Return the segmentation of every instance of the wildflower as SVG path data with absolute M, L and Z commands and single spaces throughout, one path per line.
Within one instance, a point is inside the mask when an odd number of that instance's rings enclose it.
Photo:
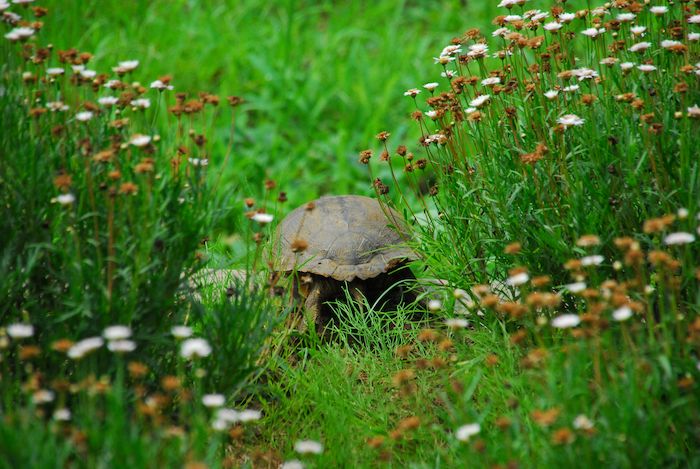
M 66 71 L 62 68 L 58 67 L 51 67 L 53 68 L 48 68 L 46 71 L 47 75 L 52 76 L 56 76 L 63 75 Z
M 216 431 L 225 431 L 228 427 L 229 423 L 224 420 L 219 419 L 215 419 L 212 423 L 212 429 Z
M 646 64 L 642 64 L 637 67 L 638 69 L 639 70 L 646 73 L 651 72 L 657 70 L 657 69 L 654 65 Z
M 466 319 L 462 318 L 449 318 L 444 321 L 444 322 L 447 327 L 453 329 L 463 329 L 468 327 L 469 323 Z
M 441 77 L 446 78 L 453 78 L 456 76 L 456 72 L 451 70 L 445 70 L 445 71 L 441 73 Z M 405 93 L 404 95 L 406 95 Z
M 427 306 L 428 308 L 431 312 L 436 312 L 442 309 L 442 302 L 437 299 L 433 299 L 429 301 Z
M 599 63 L 602 65 L 606 65 L 611 66 L 620 61 L 619 60 L 619 59 L 615 57 L 607 57 L 599 61 Z
M 605 28 L 588 28 L 584 30 L 580 33 L 591 38 L 595 38 L 599 35 L 604 33 L 605 32 Z
M 174 326 L 170 329 L 170 333 L 177 339 L 186 339 L 192 335 L 192 328 L 185 326 Z
M 501 1 L 498 5 L 498 7 L 505 7 L 509 9 L 517 5 L 521 5 L 525 4 L 527 0 L 501 0 Z
M 550 323 L 552 327 L 561 329 L 577 327 L 580 324 L 581 320 L 579 316 L 575 314 L 563 314 L 552 319 Z
M 225 397 L 221 394 L 206 394 L 202 396 L 202 402 L 205 407 L 220 407 L 224 405 L 225 401 Z
M 694 32 L 688 34 L 688 40 L 691 41 L 700 41 L 700 33 L 694 33 Z
M 131 340 L 118 339 L 120 340 L 112 340 L 108 342 L 107 347 L 110 351 L 117 353 L 126 353 L 134 351 L 136 348 L 136 343 Z
M 521 21 L 522 19 L 523 18 L 519 15 L 508 15 L 504 17 L 504 21 L 509 23 L 514 22 Z
M 65 408 L 59 408 L 54 411 L 53 415 L 53 419 L 57 421 L 69 421 L 71 418 L 71 413 L 69 409 Z
M 104 329 L 103 333 L 103 337 L 108 340 L 121 340 L 130 338 L 132 333 L 131 329 L 126 326 L 120 325 L 113 325 L 115 326 L 110 326 Z
M 579 69 L 572 70 L 572 74 L 578 78 L 580 82 L 587 79 L 592 79 L 598 77 L 598 73 L 596 71 L 589 68 L 581 68 Z
M 633 21 L 636 17 L 637 16 L 633 13 L 622 13 L 617 15 L 616 19 L 620 22 L 629 22 Z
M 633 45 L 628 49 L 631 52 L 642 52 L 651 47 L 651 43 L 649 42 L 641 42 Z
M 35 33 L 34 29 L 27 27 L 18 27 L 11 30 L 11 31 L 4 35 L 5 38 L 13 42 L 25 40 L 31 37 Z
M 548 31 L 557 31 L 563 27 L 563 25 L 555 20 L 544 25 L 543 28 Z
M 574 13 L 561 13 L 558 17 L 559 21 L 563 23 L 568 23 L 574 20 L 576 16 Z
M 432 83 L 427 83 L 423 85 L 423 89 L 424 88 L 431 92 L 435 90 L 439 85 L 437 82 L 430 82 Z
M 478 108 L 480 107 L 490 100 L 490 95 L 481 95 L 470 101 L 469 105 Z
M 449 45 L 445 47 L 444 47 L 440 54 L 440 57 L 451 56 L 461 53 L 461 46 L 457 45 Z
M 586 256 L 580 259 L 582 267 L 583 266 L 595 266 L 599 265 L 604 261 L 604 257 L 600 255 L 593 255 L 589 256 Z
M 78 74 L 82 71 L 85 70 L 85 65 L 79 64 L 81 65 L 72 65 L 71 68 L 74 73 Z
M 54 392 L 50 390 L 40 389 L 35 392 L 32 397 L 32 401 L 36 404 L 39 405 L 52 402 L 54 400 L 55 396 Z
M 197 338 L 191 338 L 183 341 L 181 348 L 180 354 L 183 358 L 187 359 L 191 359 L 195 357 L 202 358 L 206 357 L 210 355 L 212 350 L 210 345 L 205 339 Z
M 100 337 L 89 337 L 91 338 L 84 339 L 76 343 L 68 350 L 67 355 L 69 358 L 77 360 L 82 358 L 91 352 L 98 349 L 104 345 L 104 340 Z
M 490 77 L 481 81 L 482 86 L 492 86 L 500 83 L 501 81 L 499 77 Z
M 236 410 L 227 408 L 223 408 L 216 411 L 216 419 L 222 421 L 230 423 L 239 423 L 239 414 Z
M 303 463 L 301 461 L 294 459 L 295 460 L 291 460 L 283 462 L 279 467 L 279 469 L 304 469 L 305 467 Z
M 632 62 L 624 62 L 620 63 L 620 68 L 624 71 L 629 70 L 635 66 L 636 65 Z
M 543 19 L 548 17 L 550 13 L 546 12 L 543 12 L 539 10 L 531 10 L 522 15 L 526 18 L 528 18 L 533 22 L 542 20 Z
M 466 442 L 470 440 L 470 438 L 480 433 L 481 429 L 480 424 L 476 423 L 466 424 L 461 426 L 457 429 L 455 433 L 455 437 L 460 441 Z
M 0 0 L 0 12 L 5 10 L 9 8 L 10 6 L 10 4 L 5 0 Z
M 577 282 L 573 283 L 569 283 L 568 285 L 564 285 L 564 288 L 572 293 L 579 293 L 586 289 L 586 283 L 584 282 Z
M 115 73 L 120 74 L 125 74 L 132 71 L 137 68 L 139 64 L 139 60 L 129 60 L 127 61 L 123 61 L 119 62 L 117 67 L 113 67 L 112 69 Z
M 581 430 L 591 430 L 594 426 L 593 422 L 584 414 L 579 414 L 574 420 L 572 425 L 574 429 Z
M 262 413 L 258 410 L 250 409 L 246 409 L 239 412 L 238 418 L 240 422 L 245 423 L 258 420 L 262 417 Z
M 618 308 L 613 311 L 612 316 L 615 321 L 625 321 L 631 318 L 633 314 L 632 309 L 628 306 L 623 306 Z
M 667 49 L 676 48 L 674 47 L 682 46 L 682 43 L 678 41 L 672 40 L 663 40 L 661 43 L 662 48 Z
M 643 34 L 646 30 L 647 28 L 644 26 L 634 26 L 630 28 L 631 33 L 638 36 Z
M 34 326 L 30 324 L 15 323 L 8 325 L 6 331 L 8 336 L 13 339 L 23 339 L 31 337 L 34 335 Z
M 579 126 L 584 124 L 584 120 L 577 116 L 573 114 L 567 114 L 557 119 L 557 123 L 561 125 L 566 128 L 573 126 Z
M 502 27 L 497 29 L 492 32 L 492 37 L 503 36 L 509 32 L 510 31 L 508 28 Z
M 576 241 L 576 245 L 580 247 L 590 247 L 595 246 L 600 244 L 600 238 L 595 235 L 583 235 Z
M 571 444 L 575 440 L 575 436 L 573 432 L 568 428 L 565 427 L 555 430 L 552 434 L 551 440 L 554 445 L 558 445 Z
M 208 165 L 208 159 L 206 158 L 201 159 L 197 158 L 188 158 L 188 162 L 194 166 L 203 167 L 209 166 Z
M 267 224 L 272 222 L 274 218 L 272 214 L 271 214 L 256 212 L 250 219 L 261 224 Z
M 506 284 L 510 286 L 519 286 L 524 284 L 529 281 L 529 275 L 525 272 L 521 272 L 506 278 Z
M 446 65 L 451 62 L 456 60 L 455 57 L 447 56 L 441 56 L 439 57 L 434 57 L 434 63 L 437 64 Z
M 691 243 L 695 241 L 695 237 L 693 234 L 685 232 L 676 232 L 668 235 L 664 238 L 664 243 L 669 246 L 674 245 L 679 245 Z
M 664 14 L 668 12 L 668 7 L 666 6 L 652 6 L 649 11 L 655 15 L 660 15 Z
M 122 85 L 122 83 L 118 80 L 108 80 L 104 85 L 105 88 L 112 89 L 116 89 L 121 87 Z
M 144 147 L 151 143 L 152 137 L 147 135 L 137 134 L 135 134 L 130 138 L 129 142 L 130 144 L 140 148 L 140 147 Z
M 488 46 L 482 43 L 478 43 L 469 46 L 469 51 L 466 55 L 470 57 L 475 58 L 485 57 L 488 51 Z
M 55 200 L 57 202 L 61 205 L 69 205 L 75 202 L 76 198 L 75 197 L 72 193 L 65 193 L 67 194 L 62 194 L 56 197 Z
M 547 99 L 552 100 L 556 98 L 558 96 L 559 92 L 558 90 L 549 90 L 545 92 L 544 95 Z
M 548 426 L 554 423 L 557 419 L 560 413 L 561 412 L 559 408 L 550 408 L 552 409 L 542 410 L 537 409 L 532 411 L 531 415 L 533 419 L 538 425 L 543 426 Z
M 312 440 L 297 440 L 294 445 L 294 449 L 297 453 L 302 454 L 321 454 L 323 451 L 323 445 L 319 442 Z
M 76 120 L 83 122 L 85 122 L 93 118 L 94 115 L 93 112 L 88 111 L 84 111 L 79 113 L 75 115 Z
M 700 107 L 696 104 L 691 107 L 687 108 L 688 117 L 695 118 L 700 118 Z
M 437 111 L 433 110 L 431 110 L 424 113 L 426 116 L 432 119 L 436 119 L 439 115 Z
M 90 79 L 94 78 L 97 74 L 97 72 L 93 70 L 84 69 L 79 72 L 80 76 L 85 79 Z
M 412 88 L 404 92 L 404 96 L 416 97 L 417 95 L 421 93 L 421 90 L 420 90 L 416 88 Z
M 130 105 L 136 108 L 145 109 L 149 108 L 151 104 L 151 103 L 150 99 L 146 98 L 140 98 L 130 101 Z
M 167 90 L 173 90 L 174 88 L 173 86 L 165 83 L 161 80 L 160 79 L 152 82 L 151 81 L 150 87 L 151 89 L 155 89 L 160 91 Z
M 112 106 L 118 103 L 119 99 L 117 97 L 111 96 L 105 96 L 107 97 L 102 97 L 98 98 L 98 103 L 101 105 L 108 107 Z
M 700 24 L 700 14 L 695 14 L 697 15 L 693 15 L 688 18 L 688 23 L 693 24 Z

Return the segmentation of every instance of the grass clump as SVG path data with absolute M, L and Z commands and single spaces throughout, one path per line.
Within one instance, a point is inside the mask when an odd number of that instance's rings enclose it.
M 256 409 L 243 409 L 242 385 L 253 375 L 265 342 L 281 313 L 262 289 L 252 289 L 257 251 L 254 240 L 261 241 L 263 228 L 255 221 L 264 210 L 256 208 L 245 221 L 240 210 L 229 208 L 233 194 L 217 195 L 218 174 L 209 175 L 208 127 L 217 114 L 220 97 L 207 93 L 173 93 L 169 76 L 152 80 L 147 88 L 134 80 L 140 63 L 136 60 L 121 61 L 105 73 L 91 68 L 92 54 L 74 49 L 57 50 L 41 41 L 47 10 L 40 6 L 2 3 L 3 18 L 8 24 L 1 48 L 0 85 L 0 158 L 0 229 L 3 233 L 0 260 L 0 450 L 2 467 L 91 467 L 124 464 L 136 467 L 179 464 L 185 461 L 219 461 L 224 457 L 223 434 L 261 417 Z M 231 292 L 211 292 L 205 304 L 193 288 L 197 273 L 206 265 L 210 235 L 229 218 L 236 219 L 248 253 L 247 272 L 226 282 Z M 227 113 L 231 115 L 242 100 L 230 96 Z M 168 124 L 159 134 L 158 114 L 167 114 Z

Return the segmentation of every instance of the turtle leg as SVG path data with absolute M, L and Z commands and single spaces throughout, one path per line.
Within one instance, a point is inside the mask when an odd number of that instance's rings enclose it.
M 304 305 L 306 311 L 310 316 L 314 324 L 318 325 L 321 315 L 323 286 L 323 282 L 314 281 L 310 286 Z M 308 321 L 304 321 L 304 330 Z
M 365 282 L 358 280 L 353 280 L 347 284 L 348 289 L 350 294 L 355 302 L 358 308 L 362 311 L 368 294 Z

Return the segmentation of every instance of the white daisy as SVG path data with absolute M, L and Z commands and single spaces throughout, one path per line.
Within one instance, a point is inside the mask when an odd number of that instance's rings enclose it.
M 180 355 L 185 359 L 202 358 L 209 356 L 212 352 L 212 348 L 206 340 L 201 338 L 190 338 L 183 341 L 181 345 Z
M 76 120 L 83 122 L 85 122 L 93 118 L 94 114 L 92 112 L 88 111 L 84 111 L 79 113 L 75 115 Z
M 664 243 L 669 246 L 674 245 L 680 245 L 687 244 L 691 243 L 695 241 L 695 237 L 693 234 L 685 232 L 677 232 L 667 235 L 664 239 Z
M 297 453 L 302 454 L 321 454 L 323 451 L 323 446 L 320 442 L 312 440 L 297 440 L 294 445 L 294 449 Z
M 613 311 L 612 316 L 614 320 L 619 322 L 629 320 L 633 315 L 633 310 L 628 306 L 623 306 L 618 308 Z
M 470 438 L 480 433 L 481 429 L 480 424 L 476 423 L 469 424 L 463 425 L 458 428 L 455 433 L 455 437 L 460 441 L 466 442 L 470 440 Z
M 490 100 L 490 95 L 481 95 L 470 101 L 469 105 L 472 107 L 478 108 L 480 107 Z
M 272 222 L 274 218 L 272 214 L 256 212 L 251 218 L 251 220 L 261 224 L 267 224 Z
M 552 319 L 550 323 L 552 327 L 562 329 L 575 327 L 579 325 L 581 321 L 579 316 L 575 314 L 563 314 Z
M 55 198 L 56 202 L 60 204 L 61 205 L 69 205 L 74 203 L 76 199 L 74 195 L 70 193 L 65 193 L 67 194 L 62 194 L 60 195 Z
M 34 335 L 34 326 L 30 324 L 15 323 L 7 326 L 6 332 L 9 337 L 13 339 L 23 339 L 31 337 Z

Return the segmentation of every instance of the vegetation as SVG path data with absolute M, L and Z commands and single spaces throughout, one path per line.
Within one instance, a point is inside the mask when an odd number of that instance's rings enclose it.
M 249 0 L 202 9 L 192 2 L 48 2 L 0 1 L 5 33 L 0 49 L 0 231 L 0 467 L 407 467 L 699 466 L 700 299 L 697 235 L 700 218 L 697 151 L 700 120 L 700 9 L 695 2 L 609 3 L 503 0 L 500 5 L 417 5 L 386 0 L 366 7 L 352 2 L 261 3 Z M 292 207 L 325 193 L 375 193 L 381 202 L 402 210 L 413 231 L 412 246 L 420 258 L 412 266 L 424 293 L 421 301 L 388 312 L 349 300 L 335 303 L 331 335 L 288 327 L 298 313 L 282 279 L 269 272 L 269 240 L 276 221 Z

